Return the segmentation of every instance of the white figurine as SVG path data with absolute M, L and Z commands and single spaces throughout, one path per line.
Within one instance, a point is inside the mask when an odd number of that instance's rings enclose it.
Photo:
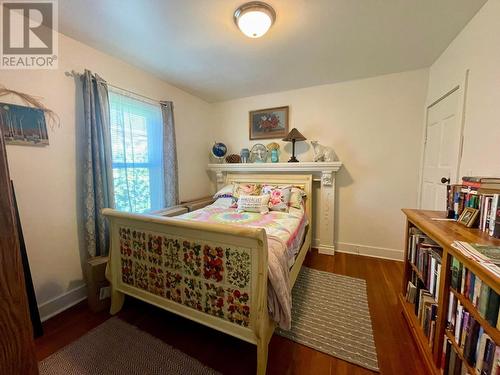
M 331 147 L 324 146 L 318 143 L 318 141 L 311 141 L 311 144 L 313 148 L 314 154 L 314 162 L 322 161 L 323 162 L 327 162 L 336 161 L 337 157 L 335 153 Z

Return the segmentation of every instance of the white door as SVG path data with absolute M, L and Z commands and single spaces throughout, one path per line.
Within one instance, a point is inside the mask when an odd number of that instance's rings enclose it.
M 463 102 L 463 90 L 461 85 L 427 108 L 426 135 L 425 141 L 422 174 L 421 197 L 420 205 L 422 209 L 445 211 L 447 190 L 445 180 L 449 180 L 451 184 L 458 183 L 458 172 L 461 149 Z

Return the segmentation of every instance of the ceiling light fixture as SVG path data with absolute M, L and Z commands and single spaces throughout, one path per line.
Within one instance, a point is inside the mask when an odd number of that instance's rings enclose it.
M 274 22 L 276 18 L 276 13 L 270 5 L 260 1 L 253 1 L 241 5 L 234 13 L 234 21 L 243 34 L 251 38 L 258 38 L 262 36 L 267 32 Z

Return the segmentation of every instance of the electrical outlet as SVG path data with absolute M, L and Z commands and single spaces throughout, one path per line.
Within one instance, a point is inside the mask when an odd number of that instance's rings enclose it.
M 103 300 L 110 297 L 110 287 L 108 286 L 106 287 L 104 287 L 100 288 L 99 293 L 99 299 L 102 300 Z

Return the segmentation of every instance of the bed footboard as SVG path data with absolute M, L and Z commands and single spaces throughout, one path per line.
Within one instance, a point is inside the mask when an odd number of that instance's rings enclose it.
M 267 346 L 273 327 L 267 309 L 267 239 L 263 228 L 236 227 L 202 223 L 148 215 L 129 214 L 106 208 L 103 213 L 109 220 L 111 243 L 107 276 L 112 288 L 112 300 L 111 313 L 115 314 L 121 309 L 125 294 L 132 296 L 213 328 L 257 345 L 258 361 L 258 373 L 265 373 L 267 361 Z

